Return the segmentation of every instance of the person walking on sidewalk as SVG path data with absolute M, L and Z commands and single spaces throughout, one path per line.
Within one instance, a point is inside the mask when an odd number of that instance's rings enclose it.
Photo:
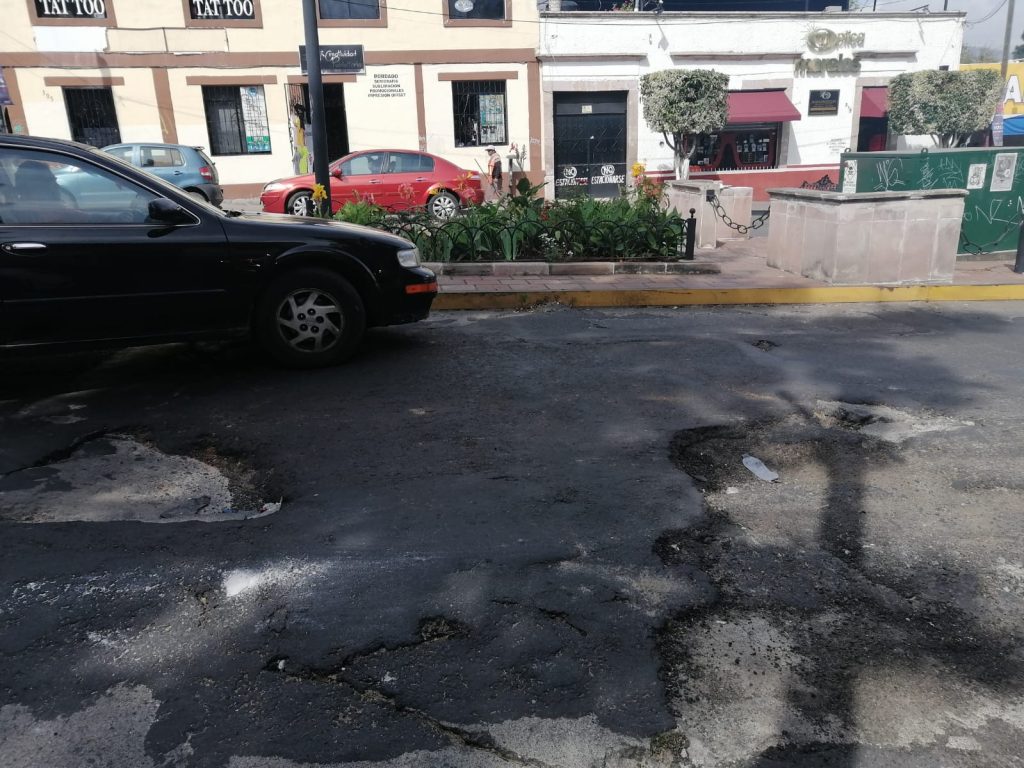
M 488 178 L 490 182 L 492 190 L 495 196 L 500 196 L 502 185 L 502 166 L 500 157 L 493 146 L 488 146 L 486 149 L 488 159 L 487 166 Z

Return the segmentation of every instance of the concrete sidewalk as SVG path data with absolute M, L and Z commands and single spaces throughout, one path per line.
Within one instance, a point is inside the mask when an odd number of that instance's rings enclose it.
M 440 275 L 440 294 L 434 304 L 435 309 L 512 309 L 550 302 L 579 306 L 675 306 L 705 304 L 771 304 L 929 301 L 1024 300 L 1024 275 L 1013 273 L 1013 260 L 958 262 L 953 285 L 859 286 L 835 286 L 766 266 L 766 238 L 727 242 L 717 249 L 698 251 L 695 260 L 718 268 L 718 274 L 513 275 L 509 276 Z
M 747 241 L 726 241 L 718 249 L 698 249 L 694 261 L 714 267 L 716 274 L 659 274 L 475 275 L 441 275 L 438 280 L 441 292 L 433 305 L 435 309 L 513 309 L 554 302 L 575 306 L 669 306 L 727 304 L 852 303 L 930 301 L 1024 300 L 1024 275 L 1014 274 L 1012 253 L 999 260 L 957 262 L 953 285 L 861 286 L 835 286 L 767 266 L 767 238 L 762 231 Z M 260 211 L 259 199 L 225 201 L 223 208 L 255 212 Z

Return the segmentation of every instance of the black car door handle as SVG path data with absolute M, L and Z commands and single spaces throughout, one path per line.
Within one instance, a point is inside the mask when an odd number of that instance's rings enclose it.
M 46 245 L 35 242 L 16 242 L 14 243 L 5 243 L 1 246 L 3 250 L 12 253 L 16 253 L 24 255 L 30 255 L 34 252 L 40 252 L 46 250 Z

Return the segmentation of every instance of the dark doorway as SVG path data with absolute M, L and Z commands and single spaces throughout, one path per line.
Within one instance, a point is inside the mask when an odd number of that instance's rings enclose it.
M 72 138 L 76 141 L 98 147 L 102 147 L 122 142 L 111 88 L 107 87 L 72 87 L 63 89 Z
M 554 180 L 556 197 L 567 197 L 576 194 L 586 194 L 596 197 L 617 197 L 626 183 L 627 91 L 610 92 L 554 93 Z
M 344 85 L 340 82 L 323 84 L 328 161 L 331 162 L 349 153 L 349 144 L 344 92 Z M 311 115 L 308 84 L 288 84 L 288 99 L 290 118 L 302 120 L 303 132 L 309 152 L 312 152 L 312 142 L 307 133 Z M 293 144 L 296 133 L 293 128 Z
M 859 123 L 858 145 L 857 152 L 882 151 L 887 150 L 888 134 L 888 117 L 861 117 Z

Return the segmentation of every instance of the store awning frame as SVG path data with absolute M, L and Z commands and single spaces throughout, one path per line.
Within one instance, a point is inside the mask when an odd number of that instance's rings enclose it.
M 884 86 L 878 87 L 864 87 L 862 91 L 860 117 L 863 118 L 883 118 L 887 116 L 888 112 L 888 88 Z
M 728 93 L 728 124 L 773 123 L 801 120 L 802 115 L 783 90 L 763 90 L 761 91 L 732 91 Z

